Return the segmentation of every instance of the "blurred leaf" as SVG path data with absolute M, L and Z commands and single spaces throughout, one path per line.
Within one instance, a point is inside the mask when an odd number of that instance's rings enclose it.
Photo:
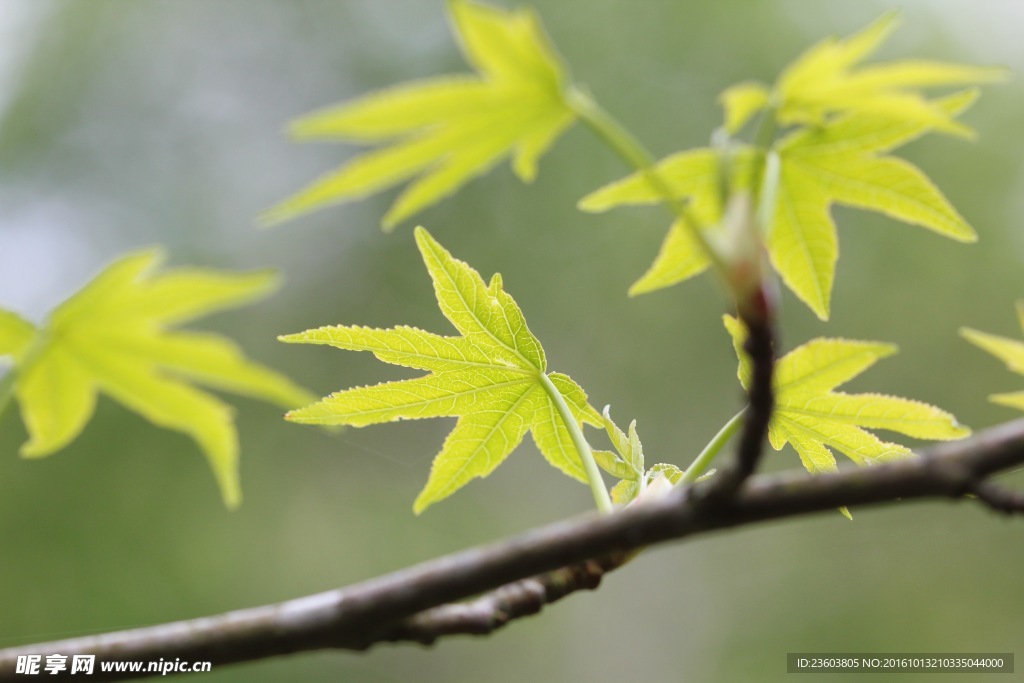
M 783 71 L 774 88 L 771 98 L 776 107 L 779 122 L 785 125 L 797 124 L 819 126 L 826 123 L 833 114 L 858 113 L 889 121 L 918 124 L 934 130 L 970 137 L 974 131 L 957 121 L 946 111 L 926 99 L 919 89 L 938 86 L 951 86 L 1002 81 L 1008 76 L 1005 69 L 967 66 L 920 60 L 893 62 L 856 68 L 862 61 L 876 51 L 896 26 L 896 13 L 888 13 L 862 31 L 845 39 L 829 38 L 813 46 Z
M 283 376 L 249 360 L 232 341 L 216 335 L 170 330 L 177 324 L 262 298 L 277 285 L 274 273 L 228 274 L 186 267 L 157 273 L 163 254 L 153 249 L 123 256 L 51 313 L 47 322 L 38 329 L 9 312 L 0 310 L 0 353 L 14 355 L 13 388 L 30 438 L 20 449 L 23 457 L 43 457 L 61 449 L 78 436 L 94 412 L 97 392 L 103 392 L 155 424 L 189 434 L 203 450 L 213 470 L 226 504 L 235 508 L 240 502 L 237 438 L 231 408 L 213 396 L 192 386 L 189 381 L 269 401 L 287 408 L 309 402 L 310 394 Z
M 35 327 L 12 312 L 0 309 L 0 356 L 10 355 L 17 358 L 31 342 L 35 334 Z
M 671 155 L 656 164 L 656 170 L 679 200 L 686 201 L 688 214 L 696 224 L 712 232 L 719 232 L 723 211 L 720 183 L 722 176 L 718 151 L 710 148 L 700 148 Z M 707 255 L 687 228 L 678 219 L 671 226 L 653 264 L 644 275 L 631 286 L 629 294 L 633 296 L 658 290 L 686 280 L 705 271 L 710 265 Z M 651 186 L 643 173 L 637 172 L 594 191 L 579 201 L 578 208 L 588 212 L 602 212 L 617 206 L 655 204 L 663 200 L 660 194 Z M 731 163 L 732 186 L 738 189 L 747 186 L 753 157 L 753 148 L 740 147 L 735 150 Z
M 883 429 L 922 439 L 947 440 L 965 438 L 971 430 L 959 424 L 952 415 L 933 406 L 908 399 L 877 394 L 846 394 L 832 390 L 861 374 L 878 360 L 897 352 L 895 345 L 873 342 L 818 338 L 796 348 L 778 361 L 775 370 L 776 407 L 769 428 L 769 442 L 777 451 L 789 442 L 798 453 L 806 469 L 813 474 L 836 471 L 837 465 L 830 448 L 837 449 L 859 465 L 868 465 L 911 456 L 911 451 L 903 446 L 882 441 L 864 429 Z M 749 387 L 749 369 L 745 369 L 743 345 L 747 334 L 745 327 L 736 317 L 724 316 L 724 322 L 741 362 L 739 377 L 745 389 Z
M 770 90 L 764 85 L 754 82 L 742 82 L 727 89 L 718 97 L 725 111 L 725 128 L 731 134 L 735 134 L 756 114 L 769 105 L 770 97 Z
M 1016 340 L 964 327 L 960 331 L 961 335 L 973 344 L 986 351 L 1005 363 L 1009 370 L 1020 375 L 1024 375 L 1024 343 Z M 1024 391 L 989 395 L 989 399 L 995 403 L 1019 409 L 1024 411 Z M 1021 326 L 1024 331 L 1024 301 L 1019 301 L 1017 305 L 1018 318 Z
M 467 264 L 454 258 L 420 226 L 415 232 L 417 243 L 432 280 L 440 309 L 463 336 L 445 337 L 409 327 L 378 329 L 353 326 L 330 326 L 280 338 L 285 342 L 323 344 L 350 350 L 371 351 L 384 362 L 430 371 L 427 376 L 340 391 L 310 406 L 290 412 L 286 418 L 295 422 L 360 426 L 404 419 L 459 417 L 458 421 L 434 461 L 429 480 L 413 505 L 416 513 L 449 496 L 475 477 L 487 477 L 515 448 L 529 430 L 548 463 L 570 476 L 586 483 L 586 475 L 557 405 L 563 399 L 577 422 L 601 425 L 601 416 L 588 404 L 585 392 L 565 374 L 547 373 L 544 352 L 512 297 L 503 290 L 500 274 L 493 277 L 489 285 Z
M 877 155 L 909 142 L 929 131 L 929 125 L 919 122 L 895 122 L 869 114 L 852 113 L 835 119 L 823 128 L 802 129 L 785 137 L 776 145 L 780 170 L 771 225 L 767 226 L 766 245 L 771 262 L 788 287 L 821 318 L 827 320 L 839 246 L 831 211 L 832 203 L 880 212 L 903 222 L 921 226 L 961 242 L 975 242 L 976 233 L 921 171 L 902 159 Z M 722 220 L 718 151 L 706 147 L 670 155 L 656 166 L 678 199 L 690 201 L 691 216 L 710 231 L 718 231 Z M 672 225 L 651 268 L 630 288 L 630 294 L 644 293 L 667 287 L 704 272 L 709 266 L 708 258 L 689 232 L 678 221 Z M 580 201 L 581 210 L 603 211 L 615 206 L 655 203 L 661 200 L 642 174 L 636 173 L 598 189 Z M 934 101 L 935 108 L 951 116 L 959 115 L 977 99 L 977 91 L 969 90 Z M 732 159 L 733 186 L 742 188 L 756 154 L 751 147 L 738 147 Z
M 294 122 L 289 131 L 300 140 L 394 141 L 391 146 L 362 155 L 264 213 L 260 221 L 271 225 L 325 206 L 359 199 L 420 175 L 400 196 L 382 220 L 386 230 L 458 190 L 465 182 L 485 172 L 510 153 L 514 171 L 525 183 L 535 179 L 537 160 L 576 119 L 563 97 L 565 70 L 535 15 L 527 9 L 509 11 L 461 0 L 448 3 L 453 23 L 467 61 L 477 70 L 478 76 L 434 78 L 375 93 L 350 103 L 311 114 Z
M 874 152 L 888 150 L 914 139 L 928 130 L 927 123 L 887 124 L 871 115 L 855 113 L 839 119 L 822 133 L 799 132 L 783 140 L 778 146 L 781 166 L 776 208 L 766 243 L 774 266 L 788 287 L 822 319 L 828 318 L 836 262 L 838 258 L 838 242 L 830 208 L 835 203 L 883 213 L 897 220 L 927 228 L 959 242 L 976 242 L 977 234 L 921 170 L 904 160 L 888 156 L 876 156 Z M 951 115 L 961 113 L 976 97 L 972 91 L 936 102 L 936 108 Z
M 639 492 L 639 482 L 635 480 L 629 480 L 623 479 L 612 488 L 610 493 L 612 501 L 615 505 L 625 505 L 634 500 Z

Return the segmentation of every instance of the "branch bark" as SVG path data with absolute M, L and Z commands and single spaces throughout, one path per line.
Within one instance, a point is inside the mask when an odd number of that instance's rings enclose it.
M 753 475 L 763 452 L 775 403 L 774 388 L 774 371 L 775 365 L 773 311 L 763 287 L 758 290 L 756 300 L 743 308 L 742 318 L 748 334 L 743 346 L 751 364 L 750 383 L 748 391 L 748 403 L 738 445 L 734 464 L 714 478 L 711 484 L 704 489 L 702 498 L 703 504 L 714 505 L 730 500 L 746 479 Z
M 967 440 L 934 446 L 915 459 L 874 467 L 853 469 L 811 478 L 802 472 L 755 476 L 745 481 L 734 497 L 714 506 L 697 504 L 707 483 L 672 490 L 668 495 L 603 516 L 590 515 L 550 525 L 501 542 L 467 550 L 345 588 L 278 603 L 197 619 L 81 638 L 0 650 L 0 681 L 16 681 L 15 664 L 18 654 L 96 654 L 96 681 L 141 676 L 99 672 L 99 662 L 117 660 L 211 661 L 216 666 L 303 651 L 333 648 L 364 649 L 377 642 L 407 640 L 426 643 L 448 634 L 487 632 L 574 591 L 595 586 L 605 572 L 626 562 L 631 552 L 647 546 L 717 530 L 835 509 L 840 506 L 872 505 L 927 498 L 970 499 L 1004 512 L 1021 511 L 1016 497 L 985 483 L 989 476 L 1024 463 L 1024 419 L 984 431 Z M 465 605 L 448 604 L 488 591 L 492 591 Z

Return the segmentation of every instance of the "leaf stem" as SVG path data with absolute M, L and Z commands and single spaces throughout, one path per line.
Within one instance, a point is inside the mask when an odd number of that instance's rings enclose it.
M 775 203 L 779 169 L 779 160 L 778 155 L 774 148 L 775 135 L 778 128 L 777 121 L 777 108 L 769 107 L 762 111 L 752 138 L 752 144 L 759 153 L 758 160 L 752 167 L 751 186 L 754 190 L 759 209 L 759 217 L 762 221 L 762 225 L 768 225 L 764 220 L 765 216 L 770 216 Z
M 629 164 L 639 171 L 667 205 L 680 223 L 690 232 L 724 282 L 728 282 L 728 270 L 721 256 L 687 211 L 685 203 L 678 199 L 661 173 L 657 170 L 653 156 L 636 138 L 605 110 L 587 93 L 579 88 L 572 88 L 566 95 L 567 103 L 586 125 L 594 131 L 596 135 Z
M 689 484 L 694 482 L 705 472 L 712 461 L 739 429 L 745 416 L 746 407 L 730 419 L 710 441 L 687 469 L 680 480 L 679 484 Z
M 26 348 L 15 356 L 12 364 L 6 373 L 0 381 L 0 419 L 14 399 L 15 385 L 18 375 L 32 365 L 45 349 L 50 339 L 50 334 L 43 329 L 37 329 L 33 338 Z
M 777 130 L 777 108 L 773 106 L 769 106 L 761 111 L 757 126 L 752 137 L 752 144 L 756 147 L 767 151 L 772 144 Z
M 600 512 L 607 514 L 613 511 L 612 502 L 588 443 L 583 435 L 578 422 L 571 412 L 564 398 L 545 372 L 539 372 L 540 382 L 557 408 L 560 416 L 568 431 L 582 463 L 597 507 Z
M 13 398 L 14 392 L 15 375 L 16 368 L 12 365 L 0 381 L 0 419 L 11 403 Z

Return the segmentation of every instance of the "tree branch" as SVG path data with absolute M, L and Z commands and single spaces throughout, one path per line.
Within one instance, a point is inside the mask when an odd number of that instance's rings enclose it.
M 772 305 L 764 287 L 756 289 L 756 295 L 738 310 L 748 333 L 742 348 L 751 361 L 750 383 L 748 390 L 748 405 L 744 412 L 744 421 L 737 448 L 735 462 L 732 466 L 719 473 L 706 488 L 696 490 L 695 503 L 713 506 L 729 501 L 747 478 L 755 472 L 763 450 L 775 404 L 774 385 L 775 351 L 775 337 Z
M 737 450 L 735 470 L 729 483 L 733 491 L 747 478 L 755 472 L 762 453 L 774 407 L 774 332 L 771 314 L 766 299 L 757 316 L 747 315 L 743 318 L 749 334 L 743 346 L 751 361 L 751 377 L 746 415 Z
M 630 506 L 612 515 L 590 515 L 550 525 L 501 542 L 466 550 L 345 588 L 278 603 L 198 619 L 75 639 L 23 646 L 0 651 L 0 681 L 16 681 L 15 662 L 20 654 L 95 654 L 98 662 L 114 660 L 171 660 L 212 661 L 216 666 L 303 651 L 331 648 L 364 649 L 379 641 L 402 640 L 428 642 L 447 634 L 486 631 L 581 588 L 594 587 L 602 574 L 626 561 L 629 552 L 658 543 L 727 528 L 834 509 L 844 505 L 869 505 L 924 498 L 962 498 L 973 492 L 981 502 L 1005 511 L 1021 511 L 1017 505 L 999 505 L 1000 496 L 983 483 L 988 476 L 1024 463 L 1024 419 L 983 431 L 970 439 L 933 446 L 915 459 L 810 478 L 804 472 L 756 476 L 745 481 L 734 497 L 712 507 L 696 504 L 708 483 L 673 490 L 664 497 Z M 127 674 L 101 673 L 98 665 L 92 680 L 128 678 Z M 487 591 L 493 591 L 461 607 L 447 604 Z
M 539 613 L 545 605 L 551 604 L 577 591 L 597 589 L 605 574 L 624 565 L 634 554 L 616 553 L 599 560 L 590 560 L 502 586 L 469 602 L 441 605 L 413 616 L 362 644 L 352 645 L 353 649 L 367 648 L 377 642 L 392 642 L 411 641 L 426 645 L 433 644 L 439 637 L 454 635 L 489 635 L 515 619 Z

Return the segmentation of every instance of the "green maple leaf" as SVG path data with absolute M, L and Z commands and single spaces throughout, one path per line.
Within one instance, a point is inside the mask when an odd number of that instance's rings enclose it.
M 182 432 L 193 438 L 206 455 L 227 505 L 235 508 L 241 500 L 238 472 L 238 441 L 231 407 L 189 382 L 261 399 L 289 408 L 309 402 L 310 394 L 280 374 L 247 359 L 239 347 L 220 335 L 171 329 L 184 322 L 259 299 L 276 287 L 276 276 L 269 272 L 234 274 L 185 267 L 157 273 L 163 254 L 152 248 L 120 258 L 52 312 L 39 328 L 9 311 L 0 310 L 0 356 L 13 356 L 14 365 L 7 380 L 17 401 L 30 439 L 19 449 L 23 458 L 45 457 L 66 446 L 81 433 L 94 411 L 98 393 L 103 393 L 157 425 Z
M 610 407 L 606 406 L 602 415 L 605 429 L 615 451 L 594 450 L 593 455 L 598 465 L 604 470 L 620 480 L 610 491 L 612 502 L 617 505 L 626 505 L 635 499 L 655 478 L 664 477 L 672 486 L 682 479 L 684 473 L 675 465 L 664 463 L 655 464 L 649 469 L 645 469 L 643 447 L 636 429 L 636 420 L 632 420 L 626 433 L 614 423 L 610 415 Z
M 901 221 L 926 228 L 961 242 L 975 242 L 976 233 L 925 175 L 912 164 L 885 153 L 930 131 L 929 125 L 921 122 L 894 122 L 866 113 L 851 113 L 839 117 L 825 127 L 800 129 L 784 138 L 776 146 L 779 162 L 776 200 L 765 240 L 771 262 L 787 286 L 821 318 L 827 320 L 839 244 L 830 208 L 833 203 L 879 212 Z M 661 161 L 656 168 L 679 199 L 690 201 L 691 215 L 712 234 L 721 234 L 722 208 L 718 151 L 707 147 L 678 153 Z M 688 279 L 708 269 L 708 259 L 689 231 L 677 222 L 672 225 L 651 268 L 630 288 L 631 295 L 654 291 Z M 604 211 L 616 206 L 658 203 L 662 199 L 643 174 L 637 173 L 598 189 L 580 201 L 580 209 L 593 212 Z M 953 115 L 961 113 L 977 99 L 977 91 L 967 90 L 936 101 L 935 108 Z M 733 172 L 737 185 L 747 178 L 756 153 L 751 147 L 739 147 L 733 158 Z
M 549 463 L 572 478 L 588 481 L 565 421 L 567 411 L 580 428 L 584 422 L 599 425 L 602 417 L 588 404 L 585 392 L 565 374 L 548 373 L 544 350 L 529 329 L 518 305 L 503 289 L 501 277 L 496 273 L 488 285 L 471 266 L 454 258 L 420 226 L 414 234 L 433 284 L 440 309 L 462 336 L 441 336 L 411 327 L 380 329 L 355 326 L 328 326 L 280 338 L 284 342 L 324 344 L 347 350 L 370 351 L 383 362 L 429 371 L 427 376 L 340 391 L 308 407 L 289 412 L 286 419 L 302 423 L 361 426 L 407 419 L 458 417 L 457 423 L 434 460 L 428 482 L 413 504 L 416 514 L 452 494 L 475 477 L 486 477 L 499 466 L 530 431 L 538 448 Z
M 1024 375 L 1024 343 L 1016 340 L 1001 336 L 987 333 L 965 327 L 961 329 L 961 335 L 975 345 L 987 351 L 1005 363 L 1008 369 L 1020 375 Z M 1024 411 L 1024 391 L 994 394 L 989 397 L 992 402 L 1019 409 Z M 1018 320 L 1024 330 L 1024 301 L 1019 301 L 1017 305 Z
M 467 61 L 477 70 L 478 76 L 455 76 L 430 79 L 388 89 L 340 106 L 313 113 L 292 123 L 290 133 L 299 140 L 345 140 L 361 143 L 392 142 L 388 146 L 360 156 L 267 211 L 262 217 L 264 223 L 277 223 L 321 207 L 359 199 L 420 175 L 403 191 L 382 221 L 384 229 L 392 229 L 400 222 L 449 195 L 476 176 L 486 172 L 506 155 L 513 155 L 513 170 L 526 183 L 536 176 L 537 160 L 576 119 L 564 97 L 566 71 L 535 15 L 526 8 L 511 12 L 489 6 L 456 0 L 449 3 L 452 23 Z
M 972 136 L 971 129 L 953 119 L 948 112 L 925 98 L 920 91 L 924 88 L 1001 81 L 1007 76 L 1004 69 L 961 65 L 922 60 L 911 60 L 865 65 L 860 63 L 875 52 L 897 25 L 897 15 L 890 12 L 859 33 L 844 39 L 830 37 L 814 45 L 784 70 L 772 88 L 758 83 L 744 82 L 726 90 L 720 97 L 726 112 L 726 128 L 735 133 L 760 110 L 771 107 L 780 124 L 822 126 L 835 114 L 860 113 L 891 122 L 913 123 L 956 135 Z
M 875 342 L 817 338 L 797 348 L 778 360 L 775 369 L 775 389 L 776 407 L 769 426 L 769 441 L 776 451 L 789 442 L 797 452 L 804 466 L 812 474 L 837 471 L 836 461 L 830 449 L 838 450 L 859 465 L 868 465 L 908 457 L 912 451 L 901 445 L 882 441 L 865 429 L 878 429 L 896 432 L 920 439 L 947 440 L 965 438 L 971 431 L 957 422 L 954 416 L 931 405 L 903 398 L 871 393 L 853 395 L 832 390 L 859 375 L 879 360 L 896 353 L 896 345 Z M 740 361 L 738 375 L 744 388 L 749 388 L 751 367 L 743 348 L 747 332 L 742 323 L 736 318 L 725 316 L 724 321 Z
M 829 207 L 835 203 L 879 212 L 963 242 L 976 241 L 975 232 L 919 169 L 886 153 L 932 130 L 969 136 L 971 130 L 955 120 L 978 96 L 973 89 L 930 101 L 921 92 L 923 88 L 1004 80 L 1005 70 L 916 60 L 857 66 L 876 49 L 895 25 L 895 15 L 887 15 L 860 33 L 844 40 L 830 38 L 811 48 L 784 71 L 773 88 L 748 81 L 728 89 L 721 95 L 727 131 L 735 133 L 763 109 L 783 126 L 803 126 L 771 147 L 779 162 L 772 207 L 762 213 L 771 224 L 762 226 L 770 261 L 787 286 L 823 320 L 828 317 L 839 244 Z M 712 245 L 722 238 L 721 155 L 713 149 L 696 149 L 672 155 L 658 164 L 656 169 L 677 199 L 690 202 L 691 218 L 709 234 Z M 689 230 L 678 221 L 672 225 L 651 268 L 630 289 L 631 295 L 654 291 L 688 279 L 709 268 L 708 258 Z M 597 213 L 619 205 L 660 203 L 665 200 L 640 172 L 597 190 L 581 200 L 580 209 Z M 765 151 L 736 144 L 733 151 L 731 183 L 736 190 L 751 178 L 752 162 L 763 163 Z

